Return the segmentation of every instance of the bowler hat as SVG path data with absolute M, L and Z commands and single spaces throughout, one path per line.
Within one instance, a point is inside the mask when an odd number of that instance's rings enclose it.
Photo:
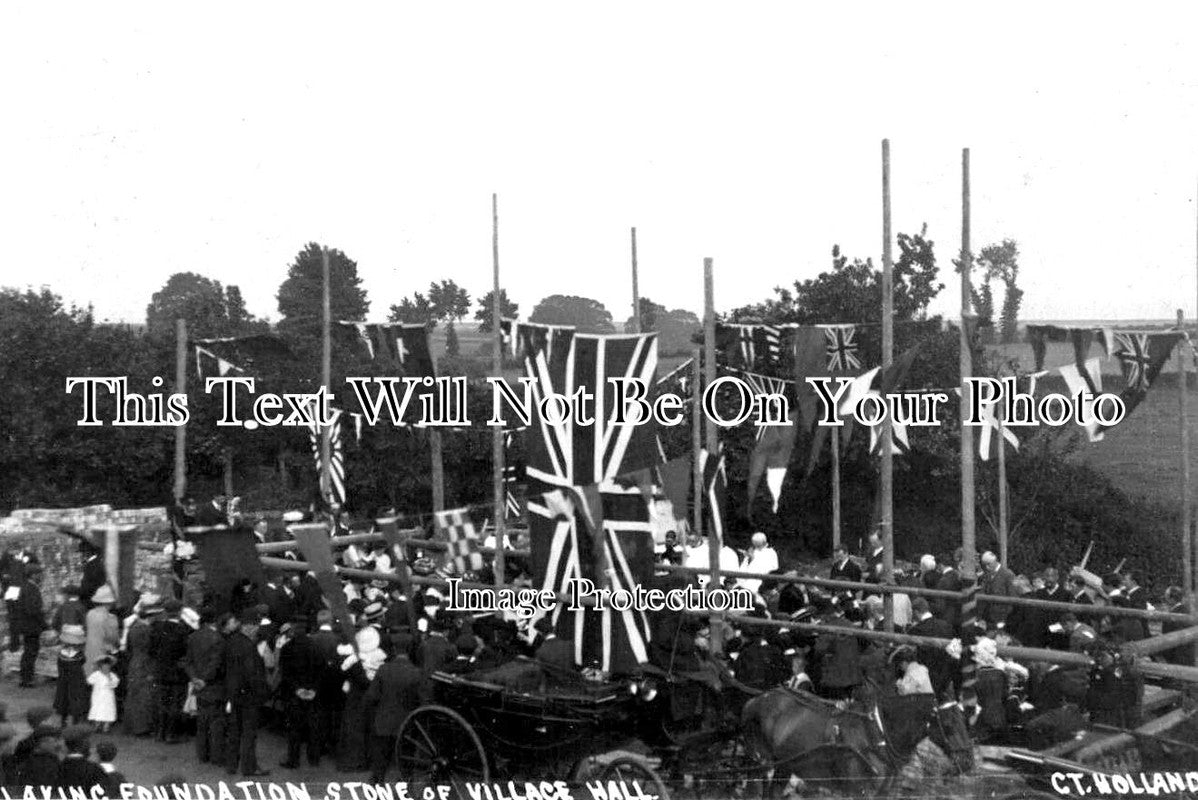
M 92 594 L 91 601 L 94 604 L 115 604 L 116 598 L 111 588 L 108 584 L 103 584 Z

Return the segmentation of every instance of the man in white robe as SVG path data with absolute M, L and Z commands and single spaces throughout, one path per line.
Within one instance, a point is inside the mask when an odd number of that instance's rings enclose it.
M 779 563 L 776 551 L 768 545 L 767 538 L 764 533 L 756 532 L 751 539 L 751 548 L 740 568 L 743 572 L 750 572 L 762 575 L 767 575 L 779 569 Z M 742 578 L 737 581 L 737 585 L 748 589 L 755 594 L 759 592 L 762 580 L 754 578 L 748 579 Z

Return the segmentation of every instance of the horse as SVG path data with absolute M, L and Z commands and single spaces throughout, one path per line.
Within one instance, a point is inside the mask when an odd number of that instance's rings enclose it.
M 864 708 L 842 707 L 809 693 L 780 687 L 748 701 L 742 714 L 741 729 L 746 748 L 761 764 L 770 766 L 770 778 L 783 778 L 811 786 L 864 795 L 876 792 L 882 783 L 893 782 L 925 738 L 930 738 L 961 775 L 973 768 L 973 751 L 962 707 L 954 701 L 936 705 L 932 695 L 891 696 L 872 702 Z

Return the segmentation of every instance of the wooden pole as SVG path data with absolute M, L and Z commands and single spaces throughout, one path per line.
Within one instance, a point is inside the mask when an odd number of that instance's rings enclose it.
M 701 536 L 703 532 L 702 527 L 703 489 L 702 468 L 700 463 L 702 446 L 702 422 L 701 393 L 702 381 L 701 366 L 702 362 L 701 350 L 695 349 L 692 371 L 692 483 L 693 490 L 692 523 L 694 534 Z
M 882 144 L 883 239 L 882 310 L 882 361 L 883 373 L 890 368 L 893 358 L 893 296 L 890 161 L 889 139 L 883 139 Z M 889 585 L 894 583 L 893 500 L 893 461 L 890 420 L 888 414 L 881 424 L 881 483 L 883 564 L 882 583 Z M 884 625 L 887 632 L 894 632 L 893 603 L 892 595 L 884 595 Z
M 966 322 L 971 310 L 971 274 L 972 263 L 971 244 L 970 151 L 966 147 L 962 153 L 962 222 L 961 245 L 961 313 L 959 362 L 962 393 L 967 392 L 966 379 L 972 374 L 971 349 Z M 976 578 L 975 500 L 974 477 L 974 444 L 972 427 L 962 425 L 960 433 L 961 479 L 962 544 L 963 553 L 962 576 L 967 581 Z
M 1180 469 L 1179 473 L 1181 510 L 1181 531 L 1183 543 L 1190 545 L 1183 547 L 1183 558 L 1191 563 L 1186 565 L 1191 572 L 1186 577 L 1186 592 L 1192 591 L 1195 584 L 1193 572 L 1193 559 L 1191 525 L 1190 468 L 1187 394 L 1187 373 L 1183 349 L 1179 345 L 1176 349 L 1176 358 L 1178 381 L 1179 422 L 1180 434 Z M 1177 329 L 1184 330 L 1185 319 L 1183 309 L 1177 309 Z
M 1008 563 L 1008 544 L 1009 528 L 1008 505 L 1008 487 L 1006 471 L 1004 428 L 1004 421 L 1000 409 L 998 415 L 997 448 L 998 493 L 999 497 L 998 520 L 998 540 L 1000 561 L 1005 567 Z
M 174 458 L 173 493 L 176 503 L 180 503 L 185 496 L 187 479 L 186 458 L 186 425 L 175 426 Z M 176 320 L 176 367 L 174 392 L 184 396 L 187 391 L 187 327 L 184 319 L 180 318 Z
M 496 587 L 503 585 L 506 573 L 504 551 L 506 527 L 506 506 L 504 432 L 502 427 L 495 426 L 492 433 L 493 473 L 493 492 L 496 552 L 493 570 Z M 493 300 L 491 317 L 493 346 L 492 373 L 500 381 L 503 376 L 502 336 L 501 319 L 501 285 L 500 281 L 497 194 L 492 194 L 493 248 Z
M 714 271 L 712 258 L 704 258 L 704 382 L 703 387 L 695 386 L 696 395 L 701 396 L 702 390 L 714 383 L 716 374 L 714 291 Z M 715 536 L 709 535 L 708 539 L 711 568 L 711 579 L 708 584 L 708 591 L 713 590 L 721 585 L 720 570 L 720 554 L 723 543 L 717 540 Z M 707 420 L 705 428 L 705 444 L 709 457 L 714 457 L 718 449 L 718 430 L 713 420 Z M 722 651 L 722 635 L 717 616 L 713 615 L 711 619 L 710 640 L 711 653 L 719 655 Z
M 632 301 L 633 309 L 632 313 L 633 327 L 633 332 L 638 333 L 643 333 L 639 301 L 638 270 L 637 248 L 636 227 L 631 227 L 631 257 L 632 279 Z
M 328 247 L 322 247 L 322 362 L 321 377 L 322 391 L 331 391 L 331 312 L 330 261 Z M 321 461 L 320 488 L 322 498 L 331 505 L 333 498 L 332 494 L 330 457 L 331 453 L 331 426 L 322 424 L 320 441 Z
M 841 544 L 841 500 L 839 429 L 832 428 L 830 436 L 831 444 L 831 454 L 832 534 L 833 549 Z

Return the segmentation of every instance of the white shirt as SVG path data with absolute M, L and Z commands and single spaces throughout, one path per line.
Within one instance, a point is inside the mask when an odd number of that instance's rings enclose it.
M 778 556 L 773 548 L 767 546 L 760 549 L 751 550 L 747 555 L 744 563 L 740 567 L 742 571 L 751 572 L 764 575 L 776 571 L 779 567 Z M 746 588 L 753 593 L 758 593 L 762 582 L 760 579 L 743 579 L 738 579 L 738 585 Z

